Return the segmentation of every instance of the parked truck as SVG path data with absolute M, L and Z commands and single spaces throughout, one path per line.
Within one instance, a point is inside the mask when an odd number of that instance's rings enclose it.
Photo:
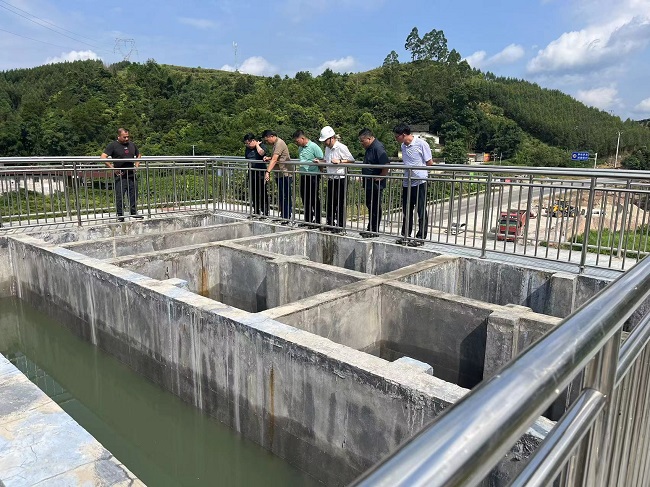
M 514 241 L 521 235 L 525 226 L 528 214 L 527 210 L 510 209 L 510 210 L 501 212 L 498 223 L 497 240 Z

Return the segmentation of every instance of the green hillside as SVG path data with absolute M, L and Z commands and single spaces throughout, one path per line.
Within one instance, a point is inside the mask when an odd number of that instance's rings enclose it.
M 269 127 L 289 142 L 295 129 L 303 129 L 315 139 L 322 125 L 332 125 L 357 157 L 364 153 L 355 136 L 364 125 L 373 128 L 392 154 L 398 151 L 390 129 L 398 122 L 429 124 L 431 132 L 441 134 L 450 161 L 470 150 L 492 152 L 514 163 L 541 165 L 571 165 L 569 154 L 573 149 L 598 152 L 599 162 L 615 155 L 617 132 L 622 130 L 620 153 L 628 154 L 650 144 L 650 128 L 630 120 L 625 121 L 597 109 L 587 107 L 567 95 L 518 80 L 498 78 L 472 69 L 452 53 L 444 61 L 418 60 L 403 64 L 389 57 L 382 67 L 359 74 L 337 74 L 329 70 L 316 77 L 301 71 L 294 78 L 264 77 L 213 70 L 160 65 L 152 60 L 145 63 L 120 63 L 107 67 L 95 60 L 0 72 L 0 156 L 61 155 L 98 155 L 115 134 L 117 126 L 127 127 L 145 155 L 189 155 L 193 145 L 196 154 L 242 155 L 242 134 L 251 131 L 258 134 Z

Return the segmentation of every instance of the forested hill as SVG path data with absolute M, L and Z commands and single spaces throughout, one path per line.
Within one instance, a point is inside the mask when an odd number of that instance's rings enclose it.
M 371 127 L 393 155 L 398 150 L 390 129 L 398 122 L 429 124 L 430 131 L 442 135 L 449 160 L 462 159 L 467 150 L 493 152 L 518 164 L 571 165 L 568 153 L 576 149 L 598 152 L 599 161 L 615 153 L 618 130 L 623 132 L 621 154 L 650 145 L 650 128 L 629 120 L 624 122 L 598 109 L 589 108 L 558 91 L 552 91 L 524 81 L 499 78 L 471 69 L 465 62 L 445 61 L 385 62 L 383 67 L 359 74 L 338 74 L 328 70 L 315 78 L 309 72 L 299 72 L 293 78 L 263 77 L 213 70 L 160 65 L 152 60 L 142 64 L 125 62 L 106 67 L 99 60 L 57 64 L 0 73 L 0 156 L 99 155 L 120 125 L 130 129 L 132 137 L 145 155 L 189 155 L 193 145 L 196 154 L 242 155 L 242 135 L 250 131 L 257 134 L 270 127 L 289 143 L 294 130 L 302 129 L 315 140 L 322 125 L 331 124 L 358 158 L 364 153 L 356 137 L 361 127 Z

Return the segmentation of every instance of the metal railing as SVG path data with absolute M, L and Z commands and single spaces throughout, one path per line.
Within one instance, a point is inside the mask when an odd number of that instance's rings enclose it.
M 537 258 L 573 262 L 582 270 L 588 266 L 627 269 L 650 252 L 650 172 L 640 171 L 482 166 L 437 165 L 426 168 L 425 191 L 408 191 L 403 200 L 403 185 L 420 182 L 409 167 L 394 163 L 378 194 L 383 216 L 377 226 L 370 222 L 365 187 L 370 178 L 361 174 L 362 164 L 346 164 L 344 178 L 337 183 L 326 174 L 302 172 L 298 162 L 290 162 L 286 180 L 272 177 L 268 184 L 263 183 L 263 169 L 256 169 L 243 157 L 210 157 L 144 157 L 138 170 L 137 211 L 145 216 L 192 211 L 226 211 L 254 218 L 267 218 L 291 225 L 308 224 L 335 231 L 370 232 L 385 236 L 402 237 L 404 224 L 403 206 L 414 207 L 412 230 L 401 243 L 415 246 L 425 242 L 474 248 L 483 256 L 490 252 L 521 254 Z M 0 158 L 0 222 L 6 227 L 111 221 L 116 219 L 113 169 L 106 168 L 100 158 Z M 304 189 L 305 176 L 314 184 Z M 420 202 L 425 212 L 418 217 Z
M 643 260 L 562 322 L 559 326 L 489 379 L 483 382 L 441 416 L 357 481 L 356 486 L 472 486 L 481 483 L 517 441 L 569 383 L 581 376 L 581 392 L 509 486 L 645 486 L 650 484 L 650 366 L 650 314 L 646 314 L 621 346 L 621 327 L 631 315 L 641 309 L 649 313 L 647 299 L 650 294 L 650 260 Z

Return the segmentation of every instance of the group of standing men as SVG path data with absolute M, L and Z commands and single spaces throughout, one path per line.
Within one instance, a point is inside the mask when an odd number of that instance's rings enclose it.
M 321 178 L 326 177 L 326 225 L 334 234 L 345 231 L 347 180 L 344 164 L 354 162 L 353 156 L 331 126 L 326 126 L 320 132 L 319 141 L 325 145 L 325 152 L 300 129 L 293 134 L 294 141 L 299 148 L 300 195 L 304 206 L 304 226 L 317 227 L 321 225 L 321 199 L 320 192 Z M 262 141 L 258 141 L 252 133 L 247 133 L 243 139 L 245 146 L 245 158 L 255 160 L 251 163 L 250 190 L 254 215 L 269 216 L 269 198 L 266 185 L 270 180 L 270 175 L 275 169 L 281 219 L 287 221 L 292 215 L 292 175 L 285 163 L 290 160 L 287 144 L 270 129 L 262 133 Z M 389 160 L 385 147 L 367 127 L 358 133 L 359 140 L 365 151 L 363 163 L 368 166 L 362 168 L 362 178 L 369 218 L 366 231 L 359 233 L 364 239 L 378 236 L 382 215 L 382 195 L 386 185 Z M 400 244 L 421 245 L 427 234 L 428 216 L 426 207 L 427 171 L 423 169 L 408 170 L 403 181 L 402 200 L 403 216 Z M 401 145 L 404 164 L 413 167 L 432 165 L 432 155 L 429 143 L 411 134 L 409 125 L 401 124 L 392 129 L 395 138 Z M 414 211 L 417 207 L 418 227 L 414 240 L 410 240 L 413 224 Z
M 327 179 L 326 225 L 332 232 L 342 233 L 346 225 L 346 205 L 347 179 L 344 164 L 356 162 L 350 151 L 331 126 L 324 126 L 318 139 L 325 145 L 325 152 L 300 129 L 293 134 L 293 138 L 299 149 L 300 194 L 303 201 L 305 222 L 301 224 L 312 228 L 321 226 L 321 209 L 320 186 L 322 176 Z M 286 143 L 273 130 L 266 130 L 261 134 L 262 143 L 250 132 L 243 137 L 246 159 L 251 160 L 249 184 L 253 214 L 264 217 L 269 215 L 269 195 L 267 189 L 271 173 L 275 172 L 278 191 L 280 217 L 287 223 L 292 214 L 292 173 L 286 163 L 290 160 L 289 150 Z M 384 146 L 367 127 L 358 133 L 359 140 L 365 151 L 362 172 L 365 201 L 369 216 L 367 230 L 359 233 L 365 238 L 378 236 L 382 215 L 382 193 L 386 186 L 389 159 Z M 115 169 L 114 182 L 118 220 L 123 222 L 123 197 L 127 194 L 131 217 L 142 218 L 137 212 L 137 188 L 135 170 L 139 165 L 140 151 L 130 139 L 128 130 L 119 128 L 116 141 L 110 143 L 101 155 L 108 167 Z M 427 235 L 428 219 L 426 205 L 427 171 L 423 169 L 413 169 L 406 171 L 403 181 L 402 198 L 403 220 L 399 244 L 420 245 Z M 414 168 L 433 165 L 429 143 L 411 134 L 409 125 L 401 124 L 392 129 L 394 137 L 401 145 L 403 164 Z M 413 213 L 417 207 L 418 227 L 414 240 L 410 240 L 413 224 Z

